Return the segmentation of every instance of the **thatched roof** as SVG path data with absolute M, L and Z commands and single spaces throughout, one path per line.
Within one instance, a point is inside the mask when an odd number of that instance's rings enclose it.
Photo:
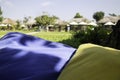
M 70 22 L 75 22 L 79 23 L 82 22 L 86 22 L 87 23 L 91 21 L 86 18 L 74 18 L 69 21 Z
M 107 23 L 108 22 L 117 23 L 117 22 L 120 18 L 120 16 L 107 16 L 105 17 L 99 21 L 97 22 L 100 23 Z
M 15 21 L 9 18 L 5 18 L 2 22 L 4 24 L 8 24 L 15 25 L 17 23 Z
M 62 25 L 66 25 L 69 24 L 65 21 L 58 19 L 56 19 L 55 24 Z

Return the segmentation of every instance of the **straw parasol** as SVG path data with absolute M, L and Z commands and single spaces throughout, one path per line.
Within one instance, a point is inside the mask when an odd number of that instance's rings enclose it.
M 0 26 L 8 26 L 5 24 L 0 24 Z
M 91 22 L 87 25 L 98 26 L 95 22 Z
M 71 22 L 68 24 L 73 25 L 78 25 L 78 23 L 76 22 Z
M 108 22 L 103 25 L 107 25 L 110 26 L 115 25 L 115 24 L 111 22 Z
M 80 25 L 89 25 L 85 22 L 79 22 L 81 23 L 77 23 Z

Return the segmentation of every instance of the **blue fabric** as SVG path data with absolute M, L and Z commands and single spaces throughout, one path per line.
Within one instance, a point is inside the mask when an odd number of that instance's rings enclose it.
M 58 77 L 62 69 L 69 60 L 70 58 L 73 54 L 76 49 L 66 45 L 59 43 L 48 41 L 43 39 L 28 35 L 16 32 L 12 32 L 7 34 L 0 39 L 0 80 L 57 80 Z

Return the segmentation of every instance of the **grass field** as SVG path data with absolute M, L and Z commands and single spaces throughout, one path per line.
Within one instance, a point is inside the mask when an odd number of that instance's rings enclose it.
M 0 37 L 1 37 L 10 32 L 18 32 L 25 33 L 29 33 L 31 31 L 0 31 Z
M 70 38 L 71 38 L 72 34 L 67 32 L 36 32 L 35 35 L 33 32 L 29 31 L 0 31 L 0 37 L 1 37 L 9 32 L 19 32 L 31 35 L 41 38 L 52 41 L 58 42 L 62 40 L 64 40 Z M 33 34 L 29 34 L 29 33 L 33 33 Z
M 58 42 L 66 44 L 71 46 L 77 48 L 79 44 L 79 40 L 77 39 L 72 38 L 72 33 L 68 32 L 38 32 L 34 34 L 28 34 L 30 35 L 37 36 L 35 37 L 43 38 L 43 39 L 55 42 Z M 30 33 L 34 33 L 30 31 L 0 31 L 0 37 L 4 36 L 6 33 L 11 32 L 19 32 L 27 34 Z
M 72 35 L 71 33 L 61 32 L 40 32 L 32 35 L 35 36 L 48 40 L 56 42 L 59 42 L 63 40 L 69 39 L 73 36 Z

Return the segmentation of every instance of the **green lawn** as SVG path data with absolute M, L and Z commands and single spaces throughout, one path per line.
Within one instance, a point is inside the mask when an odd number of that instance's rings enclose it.
M 76 39 L 72 38 L 72 33 L 66 32 L 38 32 L 34 34 L 28 34 L 30 35 L 37 36 L 35 37 L 43 38 L 43 39 L 55 42 L 58 42 L 66 44 L 76 48 L 78 47 L 80 43 L 78 39 Z M 7 33 L 10 32 L 19 32 L 27 34 L 28 33 L 33 33 L 30 31 L 0 31 L 0 37 L 1 37 Z
M 63 32 L 40 32 L 32 35 L 35 36 L 48 40 L 57 42 L 71 38 L 72 34 L 71 33 Z
M 10 32 L 18 32 L 25 33 L 29 33 L 31 31 L 4 31 L 0 30 L 0 37 L 1 37 Z
M 63 43 L 69 45 L 73 47 L 78 48 L 79 45 L 81 44 L 79 39 L 77 37 L 76 39 L 72 37 L 72 33 L 66 32 L 40 32 L 32 35 L 34 36 L 38 36 L 36 37 L 42 38 L 46 40 L 57 42 Z
M 71 38 L 72 34 L 71 33 L 63 32 L 38 32 L 34 34 L 29 34 L 40 38 L 41 38 L 52 41 L 59 42 L 59 41 Z M 9 32 L 19 32 L 27 34 L 28 33 L 33 33 L 30 31 L 0 31 L 0 37 L 1 37 Z

